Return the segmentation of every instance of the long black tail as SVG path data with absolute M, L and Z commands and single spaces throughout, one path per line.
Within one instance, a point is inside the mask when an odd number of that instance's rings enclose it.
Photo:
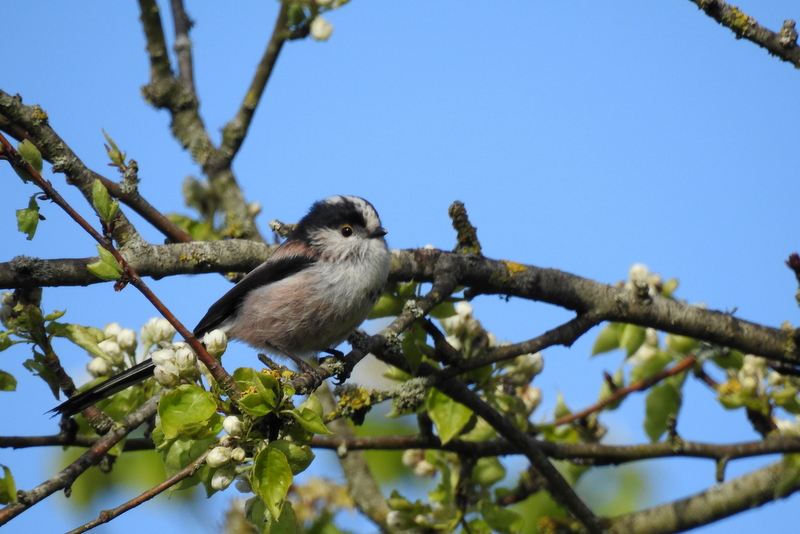
M 47 413 L 59 414 L 69 416 L 76 414 L 91 405 L 152 376 L 155 365 L 151 359 L 147 359 L 100 384 L 73 396 Z

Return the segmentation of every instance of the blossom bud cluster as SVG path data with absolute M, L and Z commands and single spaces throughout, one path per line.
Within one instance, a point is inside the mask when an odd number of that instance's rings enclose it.
M 98 346 L 103 353 L 103 356 L 96 356 L 87 365 L 87 371 L 94 377 L 107 376 L 112 373 L 113 368 L 120 368 L 124 367 L 125 358 L 132 362 L 134 361 L 137 344 L 136 334 L 132 329 L 122 328 L 117 322 L 106 324 L 103 330 L 104 339 L 98 343 Z
M 162 348 L 153 352 L 151 357 L 155 365 L 154 372 L 154 377 L 159 383 L 165 387 L 172 388 L 178 385 L 182 378 L 192 381 L 196 379 L 199 373 L 199 369 L 196 355 L 186 342 L 181 342 L 171 343 L 163 341 L 159 343 Z
M 402 456 L 402 462 L 404 466 L 411 468 L 416 476 L 423 477 L 431 477 L 435 475 L 438 469 L 425 458 L 425 451 L 421 449 L 407 449 Z
M 657 273 L 651 273 L 646 265 L 642 264 L 633 264 L 629 271 L 629 279 L 625 284 L 625 288 L 631 290 L 647 290 L 648 295 L 652 298 L 660 294 L 663 285 L 663 281 L 661 275 Z
M 465 358 L 476 355 L 486 348 L 494 347 L 497 343 L 496 337 L 491 333 L 486 331 L 478 320 L 473 317 L 473 308 L 467 301 L 459 301 L 455 306 L 456 315 L 442 319 L 440 322 L 447 335 L 446 340 L 454 349 L 463 353 Z
M 0 320 L 5 328 L 10 329 L 12 326 L 9 320 L 14 316 L 13 307 L 15 304 L 14 293 L 6 290 L 0 297 Z
M 645 331 L 645 337 L 644 341 L 634 353 L 627 359 L 627 363 L 635 367 L 645 363 L 659 353 L 659 339 L 657 330 L 648 327 Z
M 767 374 L 767 361 L 763 358 L 752 355 L 745 355 L 743 363 L 737 374 L 738 380 L 744 390 L 756 394 L 764 394 L 766 390 L 765 378 Z
M 244 435 L 244 424 L 239 416 L 227 416 L 223 422 L 223 428 L 227 434 L 220 439 L 219 445 L 213 448 L 206 457 L 206 464 L 216 470 L 212 476 L 211 483 L 212 488 L 216 490 L 225 490 L 237 477 L 236 466 L 246 460 L 246 452 L 242 447 L 237 445 L 237 439 Z M 242 482 L 243 478 L 239 477 L 237 488 L 246 492 L 250 491 L 249 484 Z
M 140 338 L 143 350 L 146 354 L 152 346 L 164 342 L 170 342 L 174 336 L 176 332 L 175 328 L 165 319 L 161 318 L 152 318 L 141 327 Z

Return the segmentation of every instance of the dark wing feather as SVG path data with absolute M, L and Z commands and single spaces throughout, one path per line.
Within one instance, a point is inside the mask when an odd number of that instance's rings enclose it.
M 249 292 L 253 289 L 273 283 L 304 270 L 316 262 L 312 258 L 302 255 L 288 255 L 274 260 L 270 259 L 252 271 L 210 307 L 208 311 L 195 328 L 193 332 L 196 337 L 201 338 L 204 334 L 217 328 L 227 319 L 235 314 L 238 307 Z
M 85 391 L 71 397 L 66 401 L 47 413 L 59 414 L 69 416 L 73 415 L 96 403 L 153 375 L 154 364 L 151 359 L 147 359 L 132 367 Z

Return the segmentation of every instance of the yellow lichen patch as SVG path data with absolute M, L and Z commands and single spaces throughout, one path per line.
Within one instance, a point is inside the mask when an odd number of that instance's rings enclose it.
M 514 262 L 504 260 L 500 260 L 500 263 L 504 264 L 507 270 L 513 275 L 523 272 L 527 269 L 524 265 Z
M 733 30 L 740 34 L 744 34 L 749 28 L 757 23 L 757 21 L 748 15 L 739 10 L 737 6 L 731 6 L 732 14 L 729 21 Z
M 355 411 L 371 406 L 371 394 L 364 388 L 360 387 L 358 388 L 354 388 L 345 392 L 341 397 L 338 405 L 343 408 L 348 408 Z
M 38 123 L 46 123 L 48 120 L 48 116 L 46 112 L 39 107 L 35 105 L 32 115 L 33 120 Z

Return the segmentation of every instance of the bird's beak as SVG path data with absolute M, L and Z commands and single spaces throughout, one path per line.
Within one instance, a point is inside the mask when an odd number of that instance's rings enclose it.
M 384 236 L 388 233 L 383 227 L 379 227 L 374 231 L 369 234 L 370 239 L 371 238 L 380 238 Z

